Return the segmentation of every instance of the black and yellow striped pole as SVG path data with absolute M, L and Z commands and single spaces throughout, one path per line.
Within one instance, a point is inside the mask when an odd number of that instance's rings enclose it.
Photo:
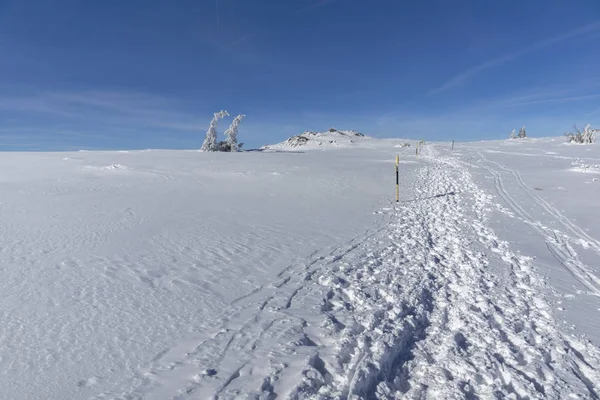
M 396 184 L 396 201 L 398 204 L 399 200 L 399 156 L 397 153 L 395 166 Z

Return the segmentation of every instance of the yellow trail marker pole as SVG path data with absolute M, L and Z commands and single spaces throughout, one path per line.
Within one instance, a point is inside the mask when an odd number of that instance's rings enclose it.
M 398 204 L 399 200 L 399 156 L 397 153 L 395 166 L 396 182 L 396 201 Z

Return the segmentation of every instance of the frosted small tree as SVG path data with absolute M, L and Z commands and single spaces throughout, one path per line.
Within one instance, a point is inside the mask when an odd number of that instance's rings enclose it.
M 222 110 L 219 112 L 214 114 L 214 116 L 211 122 L 204 141 L 201 148 L 201 151 L 218 151 L 217 137 L 217 133 L 216 129 L 219 118 L 220 119 L 230 115 L 226 110 Z
M 526 132 L 524 124 L 521 129 L 520 129 L 518 134 L 518 138 L 525 138 L 527 137 Z
M 590 123 L 584 128 L 583 132 L 578 129 L 576 125 L 573 126 L 574 132 L 565 134 L 569 142 L 579 143 L 584 144 L 590 144 L 595 142 L 595 134 L 600 131 L 600 130 L 591 128 Z
M 582 135 L 581 131 L 577 128 L 576 124 L 573 125 L 574 132 L 565 133 L 565 135 L 570 143 L 574 142 L 576 143 L 580 143 L 581 141 Z
M 516 131 L 517 130 L 513 129 L 510 135 L 510 139 L 516 139 L 517 137 Z
M 596 129 L 591 129 L 591 127 L 589 123 L 585 128 L 583 134 L 582 143 L 587 143 L 589 144 L 595 142 L 595 132 L 599 131 Z
M 241 114 L 236 116 L 229 127 L 225 132 L 226 140 L 226 144 L 228 148 L 228 151 L 234 152 L 238 151 L 240 146 L 238 143 L 237 137 L 239 124 L 240 124 L 245 115 Z

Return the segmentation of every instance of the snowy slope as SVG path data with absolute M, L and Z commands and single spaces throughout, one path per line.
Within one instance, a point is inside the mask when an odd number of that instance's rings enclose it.
M 447 143 L 426 144 L 419 158 L 399 140 L 366 139 L 339 150 L 297 153 L 257 152 L 234 154 L 162 151 L 7 154 L 1 161 L 2 262 L 4 279 L 0 281 L 0 398 L 189 399 L 470 398 L 597 398 L 600 393 L 600 295 L 600 234 L 598 230 L 600 187 L 593 165 L 600 164 L 600 147 L 565 145 L 562 138 L 457 144 L 453 153 Z M 401 203 L 394 203 L 393 159 L 400 152 Z
M 372 140 L 372 138 L 356 131 L 348 130 L 338 130 L 332 127 L 329 131 L 323 132 L 317 132 L 307 131 L 301 134 L 291 137 L 285 141 L 277 144 L 263 146 L 262 150 L 280 150 L 280 151 L 300 149 L 314 149 L 356 147 L 361 145 L 366 141 Z

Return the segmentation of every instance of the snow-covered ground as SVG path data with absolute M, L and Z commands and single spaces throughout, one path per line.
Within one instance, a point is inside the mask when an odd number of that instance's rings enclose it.
M 427 143 L 417 158 L 414 147 L 401 147 L 404 141 L 363 138 L 343 146 L 321 145 L 315 151 L 296 147 L 294 152 L 203 153 L 180 151 L 41 153 L 5 153 L 0 162 L 1 212 L 0 398 L 13 399 L 122 399 L 451 398 L 599 398 L 600 386 L 600 145 L 566 145 L 563 138 L 457 144 L 453 153 L 447 143 Z M 394 157 L 400 153 L 401 203 L 394 203 Z

